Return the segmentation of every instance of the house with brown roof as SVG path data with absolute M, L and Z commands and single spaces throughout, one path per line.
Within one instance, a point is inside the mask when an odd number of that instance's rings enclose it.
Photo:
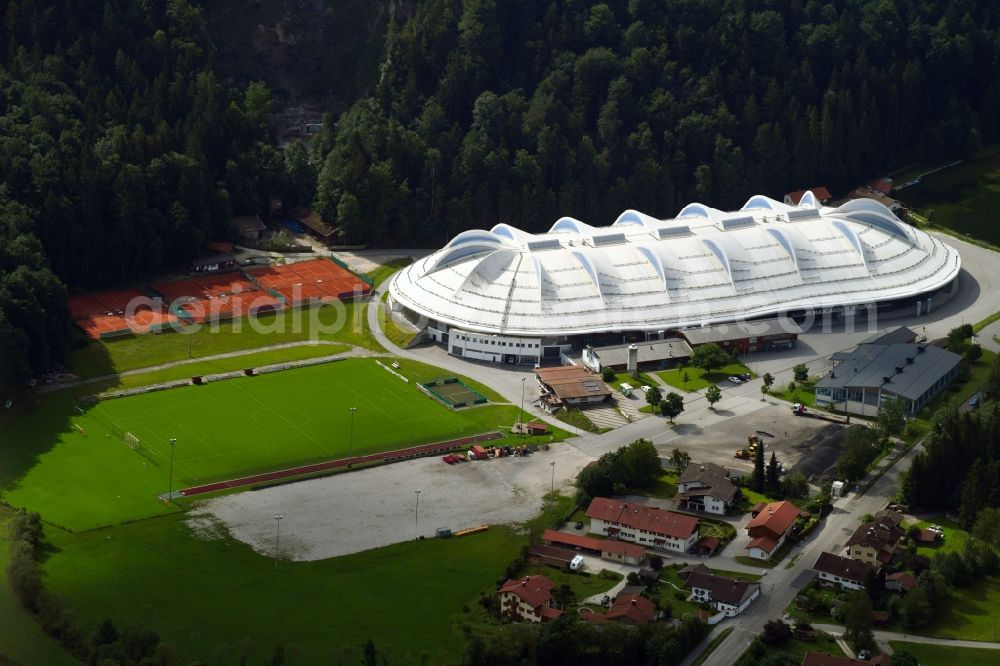
M 508 579 L 499 590 L 501 612 L 514 620 L 541 623 L 547 622 L 556 619 L 562 615 L 562 611 L 556 608 L 551 592 L 555 587 L 555 583 L 540 574 L 519 579 Z
M 698 518 L 641 504 L 631 503 L 622 500 L 599 497 L 593 499 L 587 510 L 586 515 L 591 521 L 591 532 L 641 545 L 650 548 L 685 553 L 692 549 L 698 538 Z
M 858 527 L 846 544 L 847 554 L 849 558 L 874 564 L 886 564 L 891 560 L 899 543 L 905 532 L 900 525 L 901 516 L 890 512 L 880 512 L 873 520 Z
M 884 574 L 880 567 L 876 569 L 869 563 L 842 557 L 828 552 L 822 552 L 812 568 L 818 572 L 820 584 L 827 587 L 837 587 L 847 590 L 865 590 L 873 568 L 876 573 L 876 581 L 883 579 Z
M 721 515 L 725 514 L 729 506 L 738 500 L 739 490 L 732 482 L 726 469 L 713 463 L 690 463 L 677 479 L 678 492 L 674 499 L 678 508 L 683 510 L 700 511 Z
M 827 188 L 823 186 L 819 186 L 804 190 L 800 190 L 792 192 L 786 193 L 783 198 L 784 203 L 795 206 L 799 205 L 802 199 L 806 193 L 811 193 L 818 204 L 826 204 L 832 199 L 832 195 Z
M 769 560 L 772 556 L 785 542 L 801 512 L 795 505 L 786 500 L 768 504 L 764 507 L 747 523 L 746 528 L 750 540 L 746 547 L 748 556 L 763 560 Z
M 542 408 L 553 413 L 566 408 L 609 400 L 612 394 L 611 389 L 600 379 L 582 366 L 564 366 L 535 369 L 536 378 L 542 394 L 541 401 Z
M 634 625 L 647 624 L 654 619 L 656 612 L 655 604 L 650 600 L 636 593 L 629 594 L 619 594 L 606 615 L 607 620 Z
M 905 593 L 915 588 L 918 584 L 917 579 L 909 572 L 903 571 L 889 574 L 886 578 L 885 588 L 891 591 Z
M 247 241 L 260 241 L 263 233 L 267 229 L 258 214 L 244 215 L 231 218 L 231 224 L 240 236 Z
M 718 611 L 723 612 L 728 617 L 736 616 L 745 610 L 760 594 L 760 583 L 731 579 L 713 574 L 702 568 L 693 567 L 683 575 L 684 587 L 691 590 L 691 599 L 696 602 L 708 604 Z

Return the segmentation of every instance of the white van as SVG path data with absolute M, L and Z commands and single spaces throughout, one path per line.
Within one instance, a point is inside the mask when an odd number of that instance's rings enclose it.
M 583 556 L 577 554 L 571 561 L 569 567 L 571 570 L 576 571 L 582 568 L 584 561 Z
M 620 383 L 620 391 L 623 396 L 627 397 L 631 397 L 634 387 L 627 383 Z

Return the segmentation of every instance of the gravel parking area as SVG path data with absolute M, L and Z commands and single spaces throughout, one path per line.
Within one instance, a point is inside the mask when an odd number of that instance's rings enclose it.
M 829 427 L 840 429 L 837 425 L 818 419 L 794 416 L 787 405 L 780 403 L 767 405 L 744 416 L 729 418 L 704 427 L 687 425 L 681 422 L 675 427 L 675 432 L 682 433 L 681 437 L 658 446 L 662 457 L 668 458 L 674 447 L 690 453 L 693 462 L 712 462 L 742 473 L 751 473 L 754 462 L 735 458 L 734 454 L 736 450 L 747 446 L 749 434 L 759 430 L 774 436 L 763 436 L 767 459 L 773 450 L 786 469 L 790 469 L 811 453 L 809 443 L 818 433 L 825 432 Z M 719 409 L 718 413 L 725 415 L 725 410 Z
M 527 457 L 512 457 L 447 465 L 438 457 L 419 459 L 210 500 L 192 513 L 189 522 L 198 533 L 210 534 L 212 524 L 221 521 L 233 536 L 266 556 L 274 556 L 276 536 L 274 515 L 281 515 L 279 557 L 302 561 L 317 560 L 367 550 L 423 536 L 433 537 L 437 528 L 446 527 L 454 531 L 483 524 L 506 524 L 526 521 L 540 513 L 543 495 L 549 491 L 555 462 L 555 487 L 567 487 L 590 459 L 568 444 L 558 444 Z M 420 488 L 418 524 L 416 515 L 416 490 Z

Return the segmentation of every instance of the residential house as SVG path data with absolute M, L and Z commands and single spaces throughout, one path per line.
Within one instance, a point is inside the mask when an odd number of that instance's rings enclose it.
M 724 612 L 727 617 L 733 617 L 744 611 L 760 594 L 760 583 L 731 579 L 716 575 L 693 566 L 686 574 L 681 573 L 684 580 L 684 587 L 690 589 L 692 600 L 701 603 L 707 603 L 717 611 Z
M 232 217 L 231 223 L 234 228 L 244 240 L 255 242 L 260 241 L 263 233 L 266 229 L 264 224 L 257 214 Z
M 843 557 L 827 552 L 822 552 L 812 568 L 818 572 L 820 584 L 829 587 L 838 587 L 845 590 L 864 590 L 874 568 L 877 578 L 884 575 L 880 567 L 876 569 L 870 563 Z
M 656 607 L 653 602 L 637 593 L 619 594 L 605 616 L 607 620 L 634 625 L 647 624 L 654 619 L 656 612 Z
M 769 560 L 785 542 L 801 512 L 795 505 L 787 501 L 779 501 L 765 506 L 747 523 L 746 528 L 750 540 L 746 548 L 748 555 L 756 559 Z
M 585 609 L 581 613 L 581 617 L 586 621 L 594 623 L 604 623 L 613 622 L 629 625 L 643 625 L 651 622 L 656 618 L 656 605 L 636 591 L 623 591 L 616 596 L 616 599 L 605 615 Z
M 802 190 L 786 193 L 783 198 L 784 203 L 790 205 L 797 206 L 801 203 L 803 198 L 807 193 L 811 193 L 813 201 L 807 199 L 807 203 L 827 204 L 832 199 L 832 195 L 827 188 L 823 186 L 811 188 L 807 190 Z
M 501 612 L 514 620 L 542 623 L 554 620 L 561 616 L 562 611 L 556 608 L 551 592 L 555 587 L 555 583 L 540 574 L 519 579 L 508 579 L 499 590 Z
M 903 593 L 908 592 L 917 586 L 918 582 L 916 578 L 909 572 L 901 571 L 886 576 L 885 588 L 891 591 Z
M 599 497 L 593 499 L 587 510 L 586 515 L 591 521 L 591 531 L 600 534 L 656 549 L 685 553 L 692 549 L 698 538 L 698 518 L 641 504 L 630 503 L 620 500 Z
M 714 463 L 692 464 L 688 465 L 677 481 L 678 492 L 674 499 L 679 509 L 683 509 L 723 515 L 727 510 L 739 498 L 739 490 L 730 480 L 728 471 Z
M 902 517 L 892 512 L 880 512 L 873 520 L 858 527 L 845 546 L 849 558 L 873 564 L 887 564 L 892 558 L 899 543 L 905 532 L 900 525 Z

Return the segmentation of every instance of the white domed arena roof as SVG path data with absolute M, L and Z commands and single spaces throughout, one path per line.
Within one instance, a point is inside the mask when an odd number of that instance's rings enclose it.
M 445 247 L 397 273 L 390 285 L 392 299 L 418 314 L 470 331 L 519 336 L 555 336 L 628 330 L 657 330 L 705 325 L 805 309 L 868 304 L 914 296 L 945 286 L 958 275 L 961 263 L 957 250 L 902 222 L 880 203 L 865 199 L 849 201 L 838 208 L 820 207 L 809 194 L 793 207 L 760 195 L 752 197 L 740 211 L 724 212 L 696 203 L 685 206 L 674 220 L 660 220 L 630 209 L 608 227 L 594 227 L 573 218 L 560 218 L 546 234 L 531 234 L 505 224 L 460 233 Z

